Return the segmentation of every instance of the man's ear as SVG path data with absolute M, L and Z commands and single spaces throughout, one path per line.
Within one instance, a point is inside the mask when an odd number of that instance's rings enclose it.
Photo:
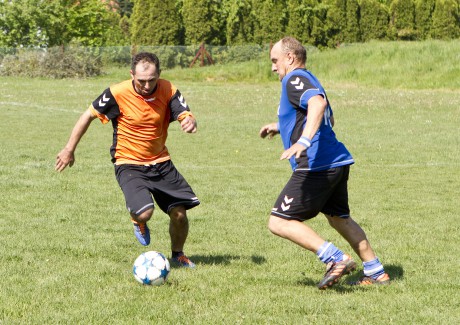
M 294 63 L 296 58 L 293 54 L 294 53 L 288 52 L 287 55 L 288 60 L 289 64 L 293 64 Z

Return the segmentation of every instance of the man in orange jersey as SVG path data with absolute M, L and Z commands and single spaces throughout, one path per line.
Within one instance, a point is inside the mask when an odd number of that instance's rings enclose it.
M 165 145 L 169 124 L 173 121 L 178 120 L 182 129 L 185 133 L 195 133 L 197 129 L 196 121 L 181 93 L 172 83 L 159 77 L 161 72 L 159 60 L 155 54 L 144 52 L 133 55 L 130 74 L 132 78 L 107 88 L 80 117 L 73 129 L 66 145 L 57 155 L 55 169 L 60 172 L 68 166 L 72 166 L 75 160 L 74 153 L 79 142 L 93 120 L 97 118 L 103 123 L 113 122 L 113 142 L 110 151 L 115 168 L 116 178 L 124 194 L 127 208 L 131 216 L 135 236 L 144 247 L 150 243 L 150 232 L 146 222 L 152 217 L 155 202 L 170 218 L 169 232 L 171 239 L 172 261 L 181 266 L 193 268 L 195 264 L 182 252 L 188 233 L 189 226 L 186 210 L 197 206 L 200 202 L 187 182 L 175 168 Z

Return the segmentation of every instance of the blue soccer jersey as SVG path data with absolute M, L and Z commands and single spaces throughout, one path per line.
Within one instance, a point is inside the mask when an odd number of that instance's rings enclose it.
M 296 69 L 285 76 L 282 80 L 282 91 L 278 111 L 279 125 L 279 129 L 283 144 L 286 150 L 299 140 L 304 129 L 308 115 L 308 101 L 312 96 L 320 95 L 324 97 L 328 103 L 323 118 L 323 122 L 315 135 L 311 140 L 311 147 L 297 159 L 294 155 L 290 160 L 291 166 L 294 171 L 298 170 L 319 171 L 346 165 L 354 164 L 353 157 L 342 143 L 338 141 L 335 134 L 332 129 L 330 118 L 333 114 L 325 91 L 315 76 L 307 70 L 303 69 Z

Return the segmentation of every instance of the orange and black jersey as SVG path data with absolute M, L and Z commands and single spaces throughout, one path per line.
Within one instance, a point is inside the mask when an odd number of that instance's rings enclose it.
M 162 162 L 171 159 L 165 144 L 170 122 L 177 120 L 181 121 L 187 116 L 191 114 L 188 106 L 178 89 L 167 80 L 159 79 L 155 91 L 149 96 L 142 96 L 135 91 L 132 80 L 127 80 L 106 89 L 92 104 L 90 108 L 94 115 L 98 117 L 104 124 L 112 120 L 113 130 L 113 142 L 110 150 L 113 162 L 117 165 L 124 164 L 135 164 L 142 165 Z

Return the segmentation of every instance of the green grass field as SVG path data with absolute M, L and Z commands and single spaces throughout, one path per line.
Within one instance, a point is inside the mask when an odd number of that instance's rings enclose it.
M 227 67 L 164 71 L 163 76 L 178 85 L 198 120 L 199 132 L 193 135 L 181 133 L 178 123 L 171 124 L 168 146 L 176 165 L 195 190 L 203 204 L 189 212 L 191 228 L 185 251 L 198 264 L 195 270 L 173 268 L 168 283 L 160 287 L 139 286 L 132 275 L 132 262 L 142 251 L 157 250 L 169 256 L 168 216 L 157 210 L 150 224 L 152 243 L 147 249 L 137 243 L 109 158 L 112 128 L 95 121 L 77 148 L 75 166 L 59 174 L 54 171 L 55 156 L 67 141 L 71 129 L 81 113 L 108 85 L 129 77 L 128 69 L 110 70 L 106 76 L 87 80 L 34 80 L 22 78 L 0 78 L 0 226 L 0 324 L 460 324 L 459 232 L 460 162 L 460 74 L 459 65 L 460 41 L 415 43 L 370 43 L 310 54 L 309 68 L 319 77 L 327 91 L 334 110 L 338 138 L 346 144 L 356 160 L 349 183 L 351 213 L 365 230 L 374 248 L 393 280 L 389 287 L 352 288 L 343 282 L 359 277 L 358 271 L 330 290 L 319 291 L 315 284 L 322 278 L 324 267 L 313 254 L 269 233 L 266 222 L 274 201 L 290 175 L 289 163 L 278 160 L 282 150 L 280 139 L 263 140 L 258 137 L 260 126 L 275 120 L 280 87 L 276 77 L 269 77 L 270 61 L 257 62 Z M 349 247 L 328 225 L 323 215 L 308 222 L 324 237 L 351 254 Z

